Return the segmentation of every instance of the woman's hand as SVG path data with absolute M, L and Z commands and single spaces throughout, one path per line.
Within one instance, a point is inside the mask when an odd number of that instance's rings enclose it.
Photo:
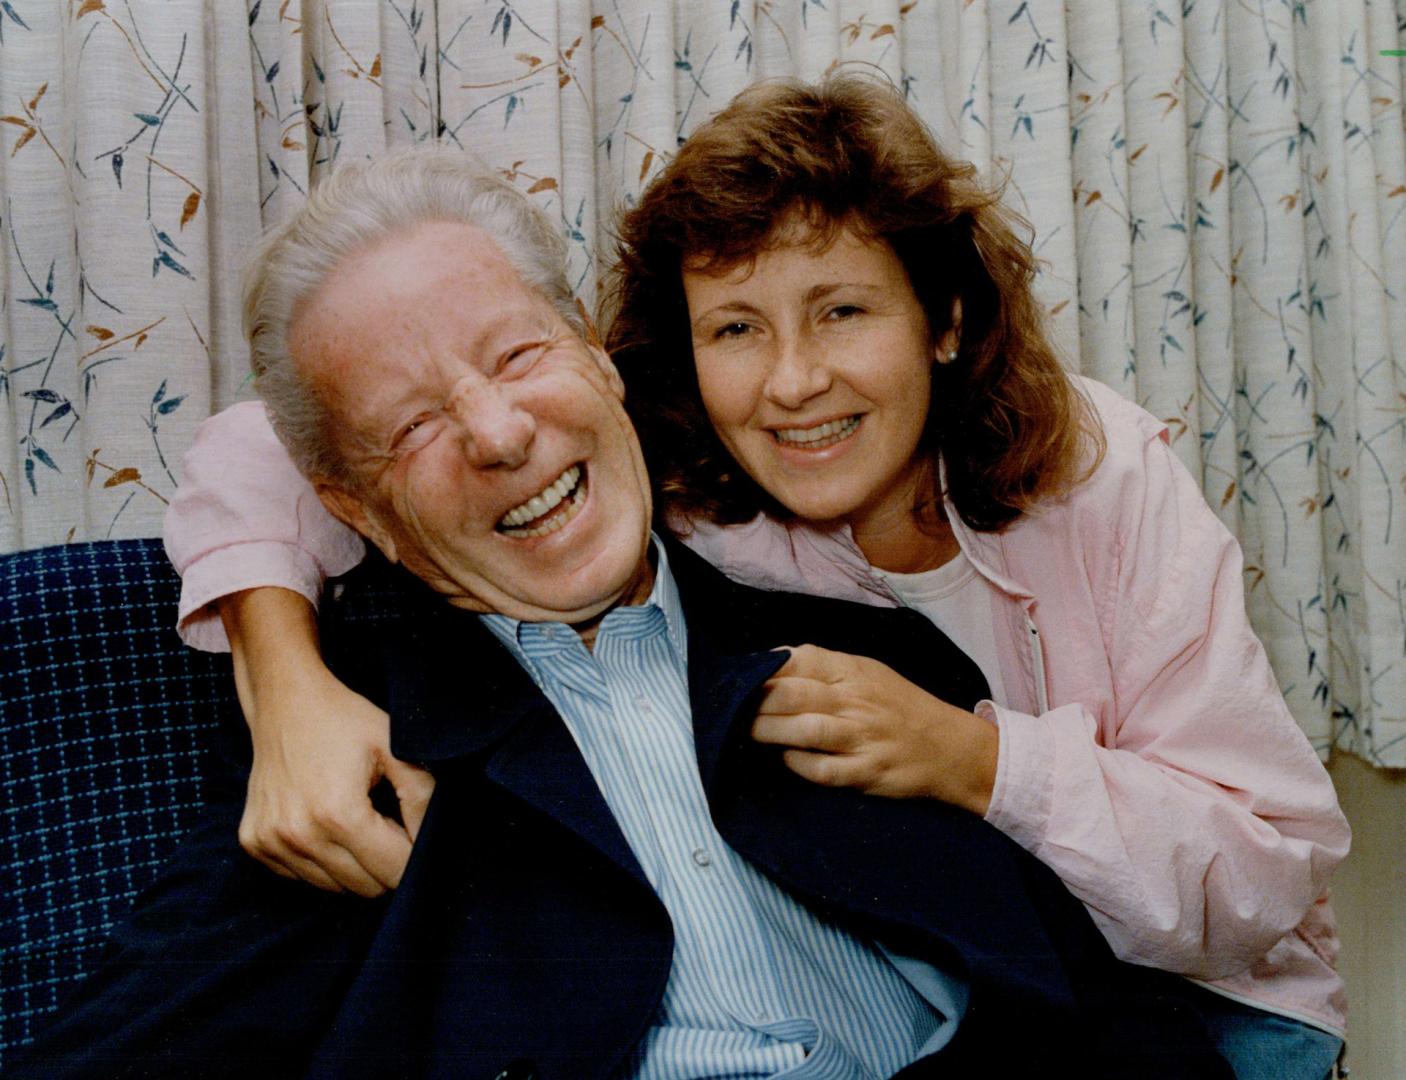
M 275 872 L 326 889 L 373 897 L 398 885 L 435 784 L 431 775 L 390 755 L 388 714 L 341 684 L 321 662 L 312 605 L 295 593 L 273 587 L 237 593 L 218 602 L 232 648 L 239 699 L 251 732 L 254 758 L 238 840 L 245 851 Z M 403 825 L 377 812 L 368 792 L 384 779 L 396 790 Z
M 751 733 L 760 742 L 784 746 L 784 763 L 799 775 L 821 785 L 852 787 L 870 794 L 892 797 L 932 797 L 985 815 L 994 785 L 999 742 L 997 727 L 974 714 L 954 707 L 924 691 L 876 660 L 805 645 L 792 648 L 789 661 L 769 680 Z

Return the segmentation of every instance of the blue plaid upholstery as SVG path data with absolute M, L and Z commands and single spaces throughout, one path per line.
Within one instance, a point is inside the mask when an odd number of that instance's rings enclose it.
M 91 967 L 108 930 L 155 874 L 202 803 L 202 773 L 221 715 L 231 719 L 237 710 L 227 657 L 194 652 L 182 646 L 173 628 L 179 582 L 156 539 L 67 545 L 0 557 L 0 896 L 0 1064 L 7 1048 L 29 1042 L 34 1026 Z

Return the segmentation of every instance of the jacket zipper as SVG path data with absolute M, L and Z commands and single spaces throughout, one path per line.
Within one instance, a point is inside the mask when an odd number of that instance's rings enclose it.
M 1038 629 L 1032 617 L 1026 611 L 1025 616 L 1035 678 L 1035 686 L 1037 706 L 1037 716 L 1049 711 L 1046 683 L 1046 675 L 1042 643 Z

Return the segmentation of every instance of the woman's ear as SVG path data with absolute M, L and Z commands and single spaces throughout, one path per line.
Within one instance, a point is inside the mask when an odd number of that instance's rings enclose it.
M 953 298 L 951 318 L 948 327 L 938 339 L 934 347 L 934 358 L 938 364 L 950 364 L 958 358 L 961 339 L 962 315 L 961 300 L 959 296 Z

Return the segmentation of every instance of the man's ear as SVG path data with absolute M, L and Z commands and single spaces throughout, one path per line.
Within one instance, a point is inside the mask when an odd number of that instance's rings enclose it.
M 588 345 L 594 348 L 602 348 L 603 344 L 596 325 L 584 303 L 579 296 L 575 298 L 575 307 L 584 327 L 584 339 Z
M 314 484 L 316 492 L 326 509 L 336 518 L 354 530 L 379 549 L 388 561 L 395 564 L 398 560 L 395 542 L 388 532 L 379 522 L 374 513 L 369 511 L 362 500 L 344 488 L 330 483 L 319 481 Z
M 598 345 L 591 345 L 587 348 L 597 366 L 605 377 L 611 391 L 623 403 L 625 396 L 625 387 L 622 378 L 613 362 L 603 348 Z

